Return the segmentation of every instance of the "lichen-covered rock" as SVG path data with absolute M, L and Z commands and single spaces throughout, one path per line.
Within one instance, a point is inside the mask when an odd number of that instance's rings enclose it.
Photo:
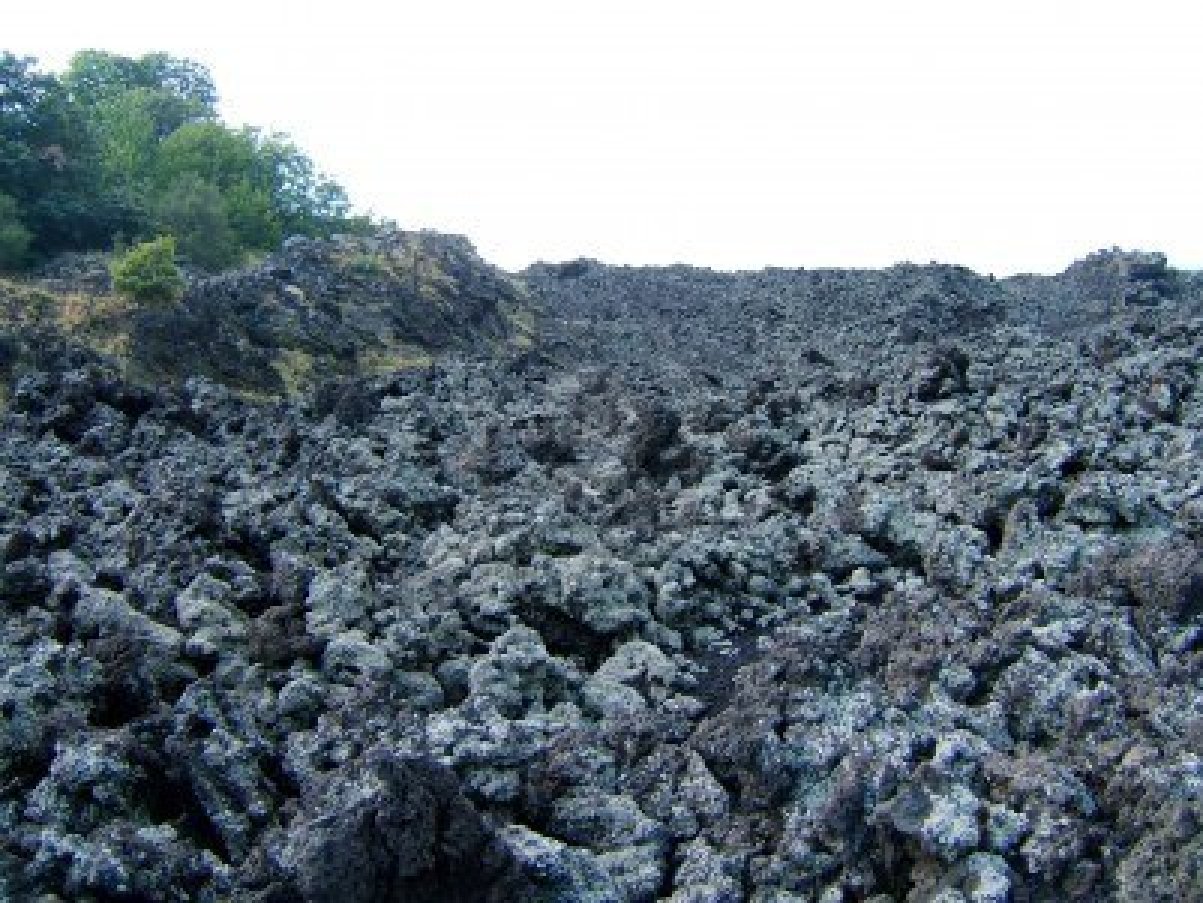
M 955 267 L 724 274 L 685 269 L 616 269 L 589 262 L 527 270 L 530 295 L 452 241 L 401 236 L 376 243 L 295 241 L 264 267 L 197 287 L 179 310 L 141 323 L 139 360 L 191 378 L 151 390 L 129 383 L 96 356 L 19 329 L 0 351 L 0 374 L 13 381 L 0 430 L 0 897 L 11 900 L 264 902 L 390 900 L 730 903 L 1160 901 L 1199 899 L 1203 726 L 1203 484 L 1199 477 L 1203 279 L 1176 276 L 1156 257 L 1102 254 L 1058 276 L 987 280 Z M 540 344 L 507 361 L 481 353 L 525 328 L 523 304 L 542 304 Z M 251 402 L 220 383 L 265 393 L 308 381 L 307 368 L 341 378 L 293 401 Z M 443 347 L 444 358 L 414 367 L 388 356 L 401 342 Z M 175 328 L 181 351 L 169 361 L 144 355 Z

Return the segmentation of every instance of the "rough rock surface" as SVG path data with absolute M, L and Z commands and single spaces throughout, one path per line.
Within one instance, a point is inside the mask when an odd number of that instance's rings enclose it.
M 85 354 L 61 347 L 14 381 L 0 439 L 0 899 L 48 901 L 671 901 L 675 903 L 1177 901 L 1203 898 L 1203 397 L 1203 285 L 1147 256 L 1102 254 L 1056 277 L 991 281 L 958 268 L 901 266 L 884 272 L 632 270 L 585 262 L 532 268 L 524 278 L 545 309 L 542 346 L 507 360 L 448 355 L 427 367 L 329 385 L 296 400 L 257 404 L 204 377 L 161 388 L 137 387 Z
M 0 377 L 15 363 L 40 364 L 47 341 L 68 339 L 118 361 L 125 376 L 150 386 L 200 375 L 255 397 L 291 395 L 333 378 L 377 374 L 427 364 L 433 355 L 451 352 L 478 357 L 529 345 L 533 311 L 522 283 L 480 259 L 467 239 L 434 233 L 395 231 L 372 237 L 339 237 L 329 241 L 295 237 L 259 264 L 213 276 L 190 272 L 188 289 L 178 303 L 140 305 L 112 293 L 103 255 L 67 255 L 44 268 L 35 284 L 21 285 L 0 279 Z

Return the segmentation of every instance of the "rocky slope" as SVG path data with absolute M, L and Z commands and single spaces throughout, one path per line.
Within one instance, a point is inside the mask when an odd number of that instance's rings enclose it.
M 73 256 L 55 262 L 35 284 L 0 283 L 0 345 L 10 348 L 8 370 L 18 364 L 44 365 L 47 347 L 66 339 L 114 360 L 125 377 L 149 386 L 199 375 L 258 398 L 293 394 L 328 379 L 389 372 L 429 363 L 432 355 L 452 352 L 474 356 L 490 356 L 529 345 L 533 309 L 521 283 L 484 262 L 465 239 L 426 232 L 394 232 L 371 238 L 346 237 L 330 241 L 291 238 L 280 252 L 251 267 L 214 277 L 194 273 L 180 303 L 141 306 L 112 294 L 104 257 Z
M 543 313 L 540 343 L 520 355 L 445 354 L 428 366 L 327 384 L 292 401 L 256 403 L 204 377 L 148 389 L 77 349 L 62 348 L 16 375 L 0 439 L 0 670 L 0 898 L 51 901 L 758 901 L 1176 901 L 1203 898 L 1203 513 L 1200 283 L 1154 257 L 1105 253 L 1054 277 L 991 281 L 958 268 L 901 266 L 883 272 L 634 270 L 583 262 L 531 268 L 522 277 Z M 294 277 L 262 271 L 269 311 Z M 330 320 L 373 330 L 371 305 Z

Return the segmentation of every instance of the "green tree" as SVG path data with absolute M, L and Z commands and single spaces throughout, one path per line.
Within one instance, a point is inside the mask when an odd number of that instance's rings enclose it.
M 226 200 L 227 214 L 240 242 L 247 248 L 266 248 L 274 246 L 283 234 L 327 235 L 335 231 L 349 231 L 353 226 L 349 216 L 350 206 L 343 188 L 317 171 L 312 161 L 285 136 L 276 134 L 266 136 L 254 129 L 231 130 L 216 122 L 189 123 L 170 135 L 159 146 L 156 165 L 156 180 L 159 185 L 171 184 L 186 173 L 192 173 L 215 185 Z
M 249 179 L 245 179 L 227 188 L 223 195 L 227 217 L 234 233 L 244 247 L 257 250 L 270 250 L 278 246 L 282 237 L 281 226 L 270 194 L 267 190 L 254 186 Z
M 191 61 L 178 59 L 161 53 L 132 58 L 91 49 L 75 54 L 63 79 L 63 88 L 70 100 L 85 110 L 92 137 L 98 149 L 102 181 L 106 191 L 137 200 L 143 211 L 153 205 L 152 190 L 159 146 L 164 139 L 185 125 L 216 119 L 216 92 L 207 69 Z
M 211 269 L 237 261 L 246 250 L 269 250 L 286 234 L 318 236 L 367 228 L 368 220 L 352 218 L 344 189 L 316 169 L 312 160 L 285 136 L 223 126 L 216 115 L 217 94 L 209 71 L 201 64 L 156 52 L 135 58 L 94 50 L 77 52 L 62 79 L 37 71 L 34 60 L 0 51 L 0 193 L 11 198 L 16 208 L 8 214 L 9 241 L 15 249 L 19 237 L 28 233 L 28 254 L 10 251 L 9 257 L 33 260 L 65 250 L 111 247 L 116 236 L 138 237 L 164 225 L 179 236 L 181 250 L 188 259 Z
M 0 269 L 17 269 L 25 262 L 32 235 L 21 221 L 16 201 L 8 195 L 0 193 Z
M 180 253 L 189 262 L 208 271 L 216 271 L 237 264 L 242 258 L 241 246 L 227 216 L 223 198 L 216 186 L 194 173 L 184 173 L 169 187 L 159 200 L 156 210 L 156 219 L 161 228 L 171 233 L 177 240 Z
M 277 246 L 282 234 L 280 202 L 273 192 L 273 176 L 270 164 L 266 164 L 258 146 L 258 133 L 251 129 L 231 130 L 218 123 L 191 123 L 180 128 L 161 143 L 158 150 L 155 179 L 159 186 L 174 185 L 187 176 L 198 178 L 213 186 L 220 192 L 227 220 L 241 247 L 266 250 Z
M 161 186 L 169 185 L 185 174 L 195 174 L 223 190 L 258 176 L 254 133 L 249 130 L 236 131 L 214 122 L 184 124 L 163 140 L 158 148 L 155 172 L 156 181 Z
M 116 259 L 110 267 L 114 288 L 142 302 L 169 302 L 176 299 L 181 295 L 185 285 L 183 278 L 175 262 L 175 240 L 170 236 L 165 236 L 137 245 Z
M 317 171 L 311 159 L 301 151 L 286 135 L 272 134 L 261 140 L 259 146 L 259 164 L 269 180 L 279 219 L 286 234 L 299 234 L 313 236 L 324 236 L 340 230 L 339 226 L 348 220 L 350 207 L 345 191 L 334 181 Z
M 92 122 L 101 151 L 102 171 L 106 185 L 123 187 L 143 194 L 151 175 L 159 141 L 157 136 L 154 106 L 157 100 L 156 95 L 147 89 L 137 88 L 105 99 L 92 108 Z
M 84 111 L 90 136 L 97 150 L 101 183 L 110 203 L 101 205 L 104 210 L 122 210 L 126 215 L 109 232 L 132 234 L 145 229 L 149 219 L 148 211 L 155 206 L 156 187 L 160 192 L 172 179 L 155 186 L 157 158 L 161 142 L 183 126 L 216 119 L 216 92 L 208 70 L 196 63 L 159 53 L 134 58 L 88 49 L 74 55 L 61 86 L 70 101 Z
M 33 70 L 34 60 L 0 52 L 0 190 L 15 195 L 28 183 L 40 184 L 52 170 L 46 158 L 47 150 L 61 140 L 61 123 L 56 116 L 57 85 L 53 78 Z
M 74 54 L 62 82 L 72 98 L 87 108 L 96 109 L 129 92 L 142 92 L 142 107 L 152 114 L 156 139 L 161 140 L 186 123 L 216 119 L 217 94 L 211 75 L 205 67 L 193 61 L 158 53 L 132 58 L 97 50 L 85 50 Z
M 125 196 L 106 193 L 102 184 L 100 156 L 86 111 L 72 101 L 56 78 L 35 71 L 34 60 L 0 52 L 0 191 L 15 199 L 21 219 L 31 234 L 31 250 L 43 256 L 62 250 L 102 246 L 117 229 L 130 229 L 136 217 Z

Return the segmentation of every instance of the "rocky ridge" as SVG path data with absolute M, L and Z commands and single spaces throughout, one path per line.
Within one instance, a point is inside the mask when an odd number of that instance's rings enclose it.
M 55 262 L 32 284 L 0 283 L 0 346 L 10 347 L 6 370 L 45 366 L 64 340 L 92 350 L 116 365 L 126 379 L 152 386 L 199 375 L 256 398 L 279 397 L 310 389 L 326 380 L 389 372 L 428 364 L 433 355 L 452 353 L 487 357 L 529 346 L 534 311 L 521 283 L 480 259 L 467 239 L 427 232 L 392 232 L 373 237 L 342 237 L 329 241 L 294 237 L 279 252 L 254 265 L 216 276 L 190 272 L 188 289 L 178 304 L 137 305 L 112 293 L 104 256 L 71 255 Z
M 1203 897 L 1203 518 L 1200 282 L 1156 257 L 1105 253 L 1058 276 L 992 280 L 959 268 L 902 266 L 881 272 L 636 270 L 586 262 L 534 267 L 521 276 L 542 317 L 535 347 L 495 357 L 449 353 L 421 367 L 325 384 L 295 399 L 255 403 L 205 377 L 149 388 L 70 346 L 15 376 L 0 442 L 0 788 L 0 896 L 16 900 L 165 901 L 773 901 L 1177 901 Z

